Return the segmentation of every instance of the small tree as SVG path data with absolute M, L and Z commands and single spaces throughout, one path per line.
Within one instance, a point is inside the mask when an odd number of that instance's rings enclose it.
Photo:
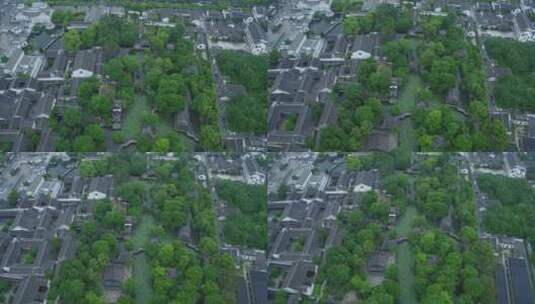
M 16 206 L 19 199 L 19 194 L 16 190 L 12 189 L 8 196 L 8 201 L 9 205 L 13 207 Z
M 72 29 L 65 33 L 65 34 L 63 38 L 65 51 L 66 50 L 70 52 L 75 52 L 79 50 L 81 45 L 81 41 L 79 33 L 77 30 Z

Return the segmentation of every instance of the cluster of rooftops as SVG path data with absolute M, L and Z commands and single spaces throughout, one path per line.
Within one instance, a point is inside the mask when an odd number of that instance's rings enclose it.
M 81 178 L 74 162 L 67 155 L 25 154 L 10 154 L 3 166 L 3 173 L 0 179 L 1 197 L 0 219 L 3 226 L 0 236 L 0 249 L 1 261 L 0 278 L 16 284 L 16 290 L 11 303 L 45 303 L 47 293 L 51 283 L 49 274 L 57 273 L 61 262 L 74 257 L 76 250 L 73 227 L 80 224 L 83 219 L 91 214 L 91 201 L 97 200 L 114 196 L 114 185 L 112 176 L 103 176 L 92 178 Z M 105 289 L 117 283 L 109 281 L 104 271 L 102 284 Z M 17 202 L 9 202 L 7 194 L 13 192 L 19 193 Z M 54 244 L 59 240 L 60 247 Z M 82 205 L 82 201 L 89 203 Z
M 50 130 L 49 121 L 54 110 L 60 113 L 66 108 L 76 105 L 79 83 L 93 76 L 105 81 L 102 68 L 107 56 L 100 47 L 80 50 L 72 55 L 64 50 L 62 33 L 54 29 L 50 19 L 54 10 L 62 10 L 85 14 L 83 20 L 72 20 L 66 28 L 82 30 L 106 16 L 137 18 L 148 24 L 156 26 L 174 26 L 169 18 L 176 18 L 195 25 L 205 21 L 208 26 L 207 33 L 200 29 L 194 30 L 188 27 L 186 36 L 197 36 L 196 49 L 204 52 L 210 43 L 216 45 L 219 41 L 228 42 L 230 38 L 220 31 L 229 30 L 243 43 L 245 51 L 262 54 L 267 52 L 265 33 L 261 28 L 267 21 L 268 7 L 256 7 L 248 13 L 235 9 L 216 11 L 201 9 L 157 9 L 140 12 L 128 11 L 123 8 L 99 5 L 92 6 L 60 7 L 52 8 L 45 4 L 34 3 L 29 9 L 23 5 L 16 5 L 9 0 L 0 3 L 7 10 L 2 12 L 0 27 L 3 42 L 15 37 L 26 43 L 22 44 L 11 43 L 0 47 L 4 55 L 0 65 L 0 142 L 5 150 L 17 152 L 22 151 L 54 151 L 58 136 Z M 251 135 L 229 134 L 225 133 L 223 140 L 225 147 L 240 152 L 246 150 L 252 151 L 262 150 L 265 145 L 264 140 Z M 182 132 L 198 141 L 197 135 L 192 133 L 192 123 L 187 109 L 177 114 L 173 126 L 178 132 Z M 111 130 L 121 130 L 124 115 L 121 102 L 114 101 Z M 135 46 L 135 50 L 142 51 L 146 46 L 146 41 L 138 41 Z M 14 24 L 26 30 L 15 33 L 11 28 Z M 32 32 L 40 25 L 46 25 L 46 29 L 37 33 Z M 24 52 L 23 47 L 32 46 L 33 52 Z M 112 151 L 123 148 L 118 146 L 106 148 Z M 21 14 L 29 17 L 25 18 L 13 17 Z M 21 13 L 8 13 L 8 9 Z M 156 15 L 159 21 L 153 21 Z
M 357 66 L 360 61 L 372 58 L 383 60 L 379 49 L 380 45 L 380 37 L 376 32 L 351 38 L 343 34 L 341 23 L 318 25 L 314 32 L 325 39 L 316 58 L 304 55 L 296 57 L 284 57 L 277 66 L 268 71 L 268 76 L 272 83 L 269 96 L 268 132 L 268 145 L 270 150 L 295 151 L 307 150 L 305 143 L 307 139 L 314 138 L 319 141 L 321 128 L 337 123 L 337 111 L 333 98 L 333 91 L 336 85 L 348 83 L 357 79 Z M 373 132 L 364 145 L 364 150 L 371 150 L 390 151 L 397 146 L 397 138 L 392 129 L 393 125 L 385 120 L 385 124 Z M 284 128 L 284 121 L 291 116 L 297 117 L 295 127 L 290 130 Z M 319 118 L 315 118 L 313 112 L 313 104 L 323 104 L 323 110 Z M 392 84 L 392 98 L 397 98 L 399 85 L 394 78 Z
M 314 298 L 313 292 L 320 265 L 318 261 L 330 247 L 340 245 L 344 235 L 336 220 L 341 211 L 356 208 L 356 204 L 364 194 L 370 191 L 379 191 L 379 170 L 354 172 L 346 171 L 339 158 L 334 156 L 316 163 L 316 154 L 283 157 L 274 166 L 286 166 L 291 174 L 284 182 L 288 188 L 286 196 L 282 198 L 270 190 L 268 200 L 268 266 L 270 277 L 269 293 L 275 294 L 281 292 L 288 294 L 288 303 L 298 303 L 303 296 Z M 382 247 L 370 259 L 368 265 L 370 271 L 383 278 L 387 263 L 391 256 Z M 391 210 L 390 214 L 395 219 L 399 210 Z M 273 174 L 284 175 L 288 172 L 284 170 Z

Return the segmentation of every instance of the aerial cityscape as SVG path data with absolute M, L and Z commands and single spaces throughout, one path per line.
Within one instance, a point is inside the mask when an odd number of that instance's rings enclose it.
M 0 156 L 0 296 L 5 303 L 253 303 L 489 303 L 532 304 L 535 299 L 533 271 L 535 259 L 532 249 L 535 242 L 535 153 L 414 153 L 408 157 L 391 153 L 213 153 L 52 153 L 7 153 Z
M 386 154 L 284 153 L 274 156 L 268 167 L 268 244 L 269 300 L 273 303 L 534 303 L 533 278 L 534 259 L 531 249 L 535 241 L 533 214 L 535 210 L 533 186 L 535 154 L 446 153 L 442 154 L 415 154 L 409 160 Z
M 535 304 L 535 0 L 0 0 L 0 303 L 35 304 Z
M 43 303 L 59 301 L 65 303 L 261 303 L 267 294 L 266 235 L 266 201 L 264 155 L 202 154 L 94 154 L 74 155 L 63 153 L 23 153 L 3 155 L 0 166 L 1 248 L 0 292 L 4 303 Z
M 270 86 L 268 128 L 268 148 L 275 151 L 390 151 L 397 149 L 412 151 L 531 151 L 533 121 L 530 103 L 534 103 L 533 79 L 535 44 L 534 1 L 379 1 L 375 0 L 353 1 L 335 0 L 331 1 L 283 1 L 267 39 L 281 55 L 277 64 L 272 65 L 269 71 Z
M 32 1 L 2 0 L 0 18 L 0 148 L 7 152 L 55 152 L 138 151 L 142 152 L 219 151 L 249 152 L 276 151 L 424 151 L 535 151 L 534 82 L 533 78 L 535 46 L 535 4 L 531 0 L 489 1 L 456 0 L 452 1 L 338 0 L 232 1 L 227 5 L 215 0 L 166 2 L 140 1 L 81 2 L 74 0 Z

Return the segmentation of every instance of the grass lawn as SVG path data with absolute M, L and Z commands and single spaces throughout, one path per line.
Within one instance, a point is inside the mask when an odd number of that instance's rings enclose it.
M 412 251 L 408 242 L 404 242 L 398 246 L 396 252 L 396 262 L 398 269 L 400 285 L 400 304 L 407 304 L 418 303 L 415 290 L 414 274 L 412 273 L 413 261 Z M 405 212 L 397 225 L 396 230 L 399 237 L 407 237 L 411 230 L 413 221 L 417 215 L 416 209 L 412 206 L 408 206 Z
M 135 137 L 141 133 L 142 129 L 143 121 L 143 117 L 146 113 L 150 113 L 150 106 L 146 100 L 143 96 L 136 96 L 134 102 L 128 109 L 125 117 L 123 126 L 122 131 L 123 137 L 127 140 L 131 139 Z
M 418 75 L 412 74 L 408 76 L 407 82 L 403 88 L 398 103 L 401 113 L 411 112 L 412 114 L 416 109 L 418 91 L 425 86 L 424 84 Z M 400 149 L 410 151 L 417 151 L 417 139 L 418 135 L 414 127 L 410 118 L 401 122 L 398 132 L 399 137 Z M 438 96 L 433 96 L 428 105 L 431 108 L 439 106 L 439 105 L 444 104 Z M 411 47 L 415 52 L 418 45 L 418 40 L 410 39 Z
M 399 102 L 400 109 L 402 113 L 407 112 L 413 112 L 416 107 L 417 92 L 421 88 L 422 84 L 420 78 L 414 75 L 410 75 L 407 82 L 400 97 Z M 416 151 L 417 147 L 417 133 L 413 126 L 412 122 L 410 118 L 408 118 L 401 122 L 399 130 L 399 137 L 400 149 L 411 151 Z
M 407 151 L 417 151 L 417 139 L 418 135 L 416 130 L 414 128 L 410 119 L 406 119 L 401 122 L 399 129 L 399 138 L 398 138 L 400 150 Z
M 125 116 L 122 131 L 122 135 L 125 141 L 133 139 L 141 133 L 143 129 L 143 119 L 145 115 L 151 113 L 151 106 L 144 96 L 136 96 L 133 104 L 129 107 Z M 193 144 L 191 140 L 174 130 L 172 126 L 167 122 L 160 119 L 155 124 L 156 137 L 164 137 L 172 133 L 174 134 L 178 134 L 185 145 L 187 150 Z
M 147 241 L 149 240 L 152 227 L 154 227 L 155 223 L 155 222 L 154 218 L 150 215 L 146 214 L 142 217 L 141 221 L 137 227 L 132 238 L 132 241 L 134 246 L 134 250 L 135 250 L 141 247 L 144 247 Z
M 153 293 L 151 281 L 152 279 L 151 268 L 147 256 L 144 254 L 139 254 L 134 256 L 133 267 L 133 276 L 136 288 L 136 303 L 150 303 L 152 298 Z M 149 239 L 151 228 L 155 225 L 154 218 L 150 215 L 145 214 L 142 218 L 141 222 L 137 227 L 132 240 L 133 241 L 135 250 L 144 246 Z
M 152 277 L 151 271 L 151 267 L 145 254 L 139 254 L 134 257 L 134 280 L 136 288 L 136 294 L 135 299 L 136 303 L 142 304 L 151 302 L 153 294 L 151 283 Z
M 408 112 L 413 111 L 416 106 L 417 95 L 418 91 L 422 86 L 421 80 L 418 76 L 414 75 L 410 75 L 408 78 L 407 83 L 404 88 L 399 100 L 399 104 L 401 112 Z

